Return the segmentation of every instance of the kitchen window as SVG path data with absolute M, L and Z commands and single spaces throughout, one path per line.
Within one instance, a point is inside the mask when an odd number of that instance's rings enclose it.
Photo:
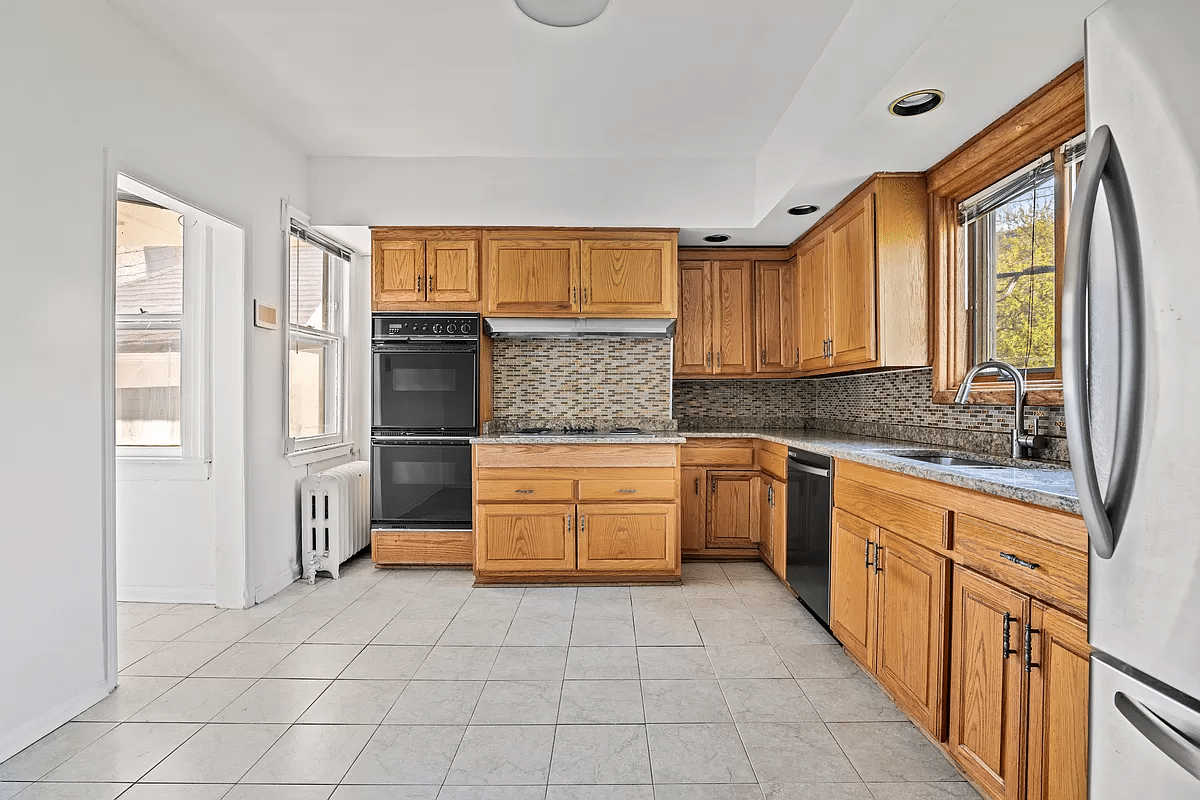
M 983 190 L 959 205 L 967 304 L 972 320 L 972 350 L 975 362 L 996 359 L 1005 361 L 1024 371 L 1029 380 L 1061 380 L 1060 331 L 1062 274 L 1069 207 L 1087 143 L 1082 135 L 1060 146 L 1020 170 Z
M 290 223 L 287 238 L 287 295 L 285 315 L 287 322 L 287 409 L 286 452 L 290 454 L 340 444 L 345 441 L 346 418 L 345 333 L 347 323 L 343 300 L 347 293 L 349 252 L 293 219 Z
M 122 458 L 177 459 L 205 459 L 205 413 L 207 395 L 205 314 L 211 229 L 204 214 L 125 176 L 119 176 L 116 209 L 115 297 L 116 301 L 115 409 L 117 455 Z

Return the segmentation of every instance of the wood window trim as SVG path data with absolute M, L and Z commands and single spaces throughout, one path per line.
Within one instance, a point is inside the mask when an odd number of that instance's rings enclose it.
M 934 288 L 933 325 L 933 403 L 952 404 L 959 385 L 974 360 L 970 347 L 971 316 L 962 300 L 968 291 L 965 272 L 958 267 L 962 244 L 958 215 L 958 204 L 1086 130 L 1084 95 L 1084 66 L 1082 61 L 1074 64 L 926 172 L 929 195 L 930 240 L 929 249 Z M 1062 380 L 1031 382 L 1025 403 L 1032 406 L 1063 405 Z M 1014 400 L 1012 388 L 990 388 L 982 381 L 970 395 L 971 405 L 1008 405 Z M 1056 236 L 1056 250 L 1065 247 L 1065 237 Z M 1061 319 L 1061 290 L 1056 308 Z M 1061 268 L 1055 287 L 1061 289 Z

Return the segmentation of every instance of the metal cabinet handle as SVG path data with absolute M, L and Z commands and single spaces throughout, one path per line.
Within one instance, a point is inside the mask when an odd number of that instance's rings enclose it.
M 586 515 L 581 514 L 579 518 L 579 525 L 581 533 L 585 532 L 586 526 Z
M 768 485 L 767 497 L 768 505 L 774 507 L 774 489 L 773 485 Z
M 567 525 L 568 531 L 573 530 L 573 515 L 568 513 L 567 520 Z
M 761 359 L 761 364 L 764 365 L 766 364 L 766 352 L 765 348 L 763 348 L 760 355 Z
M 416 284 L 415 289 L 418 293 L 421 291 L 422 281 L 422 276 L 418 275 L 416 278 Z
M 533 494 L 535 490 L 531 489 L 516 489 L 514 493 L 523 494 Z
M 794 365 L 798 365 L 800 362 L 800 351 L 797 347 L 795 351 L 795 356 Z
M 714 477 L 711 481 L 711 491 L 714 495 L 717 490 L 717 482 Z
M 866 541 L 865 552 L 865 568 L 869 569 L 872 565 L 871 558 L 871 549 L 874 543 L 869 540 Z
M 716 366 L 720 370 L 722 362 L 721 355 L 721 351 L 717 351 L 716 356 Z
M 883 548 L 876 542 L 874 553 L 874 572 L 877 574 L 883 571 L 880 562 L 880 553 Z
M 1200 745 L 1144 704 L 1118 690 L 1114 695 L 1114 704 L 1123 716 L 1148 740 L 1165 755 L 1195 778 L 1200 779 Z
M 699 480 L 698 476 L 695 480 L 695 495 L 698 496 L 699 494 Z
M 577 287 L 572 286 L 572 305 L 577 305 Z
M 1032 662 L 1032 634 L 1041 634 L 1041 629 L 1032 628 L 1031 624 L 1027 622 L 1024 627 L 1024 671 L 1029 674 L 1033 668 L 1040 668 L 1041 664 Z
M 618 493 L 632 494 L 637 492 L 637 489 L 631 488 L 621 488 L 623 489 L 618 489 Z
M 1118 150 L 1108 126 L 1100 126 L 1091 135 L 1069 223 L 1065 262 L 1062 336 L 1064 395 L 1068 445 L 1082 512 L 1096 554 L 1105 560 L 1112 557 L 1129 508 L 1140 446 L 1145 387 L 1144 360 L 1145 322 L 1139 239 L 1130 186 Z M 1090 399 L 1087 392 L 1088 366 L 1087 328 L 1091 234 L 1098 193 L 1103 184 L 1113 227 L 1118 292 L 1118 347 L 1116 431 L 1107 491 L 1101 492 L 1092 444 Z
M 1040 564 L 1027 561 L 1013 554 L 1003 552 L 999 552 L 1000 557 L 1013 563 L 1020 566 L 1025 567 L 1031 570 L 1036 570 L 1040 565 Z
M 426 280 L 427 286 L 427 291 L 433 291 L 435 286 L 435 274 L 428 275 Z
M 1002 653 L 1004 659 L 1008 659 L 1010 655 L 1017 654 L 1019 651 L 1011 649 L 1011 638 L 1010 625 L 1020 621 L 1009 612 L 1005 612 L 1003 620 Z
M 583 287 L 582 292 L 583 301 L 583 305 L 588 305 L 588 291 L 587 287 Z

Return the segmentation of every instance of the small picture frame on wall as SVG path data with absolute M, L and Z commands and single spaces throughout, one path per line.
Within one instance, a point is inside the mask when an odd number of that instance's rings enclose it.
M 257 327 L 270 330 L 274 330 L 278 329 L 278 307 L 260 301 L 256 299 L 254 302 L 254 325 Z

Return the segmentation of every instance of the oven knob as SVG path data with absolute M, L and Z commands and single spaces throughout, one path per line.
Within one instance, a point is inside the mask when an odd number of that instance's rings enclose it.
M 456 332 L 457 328 L 454 324 L 448 324 L 446 329 L 448 333 L 452 334 Z
M 464 322 L 460 329 L 462 333 L 467 334 L 471 333 L 471 328 L 469 323 Z
M 442 325 L 440 324 L 435 324 L 433 327 L 433 332 L 436 333 L 441 333 L 442 331 Z
M 428 331 L 429 329 L 429 325 L 425 325 L 422 327 L 422 331 Z

